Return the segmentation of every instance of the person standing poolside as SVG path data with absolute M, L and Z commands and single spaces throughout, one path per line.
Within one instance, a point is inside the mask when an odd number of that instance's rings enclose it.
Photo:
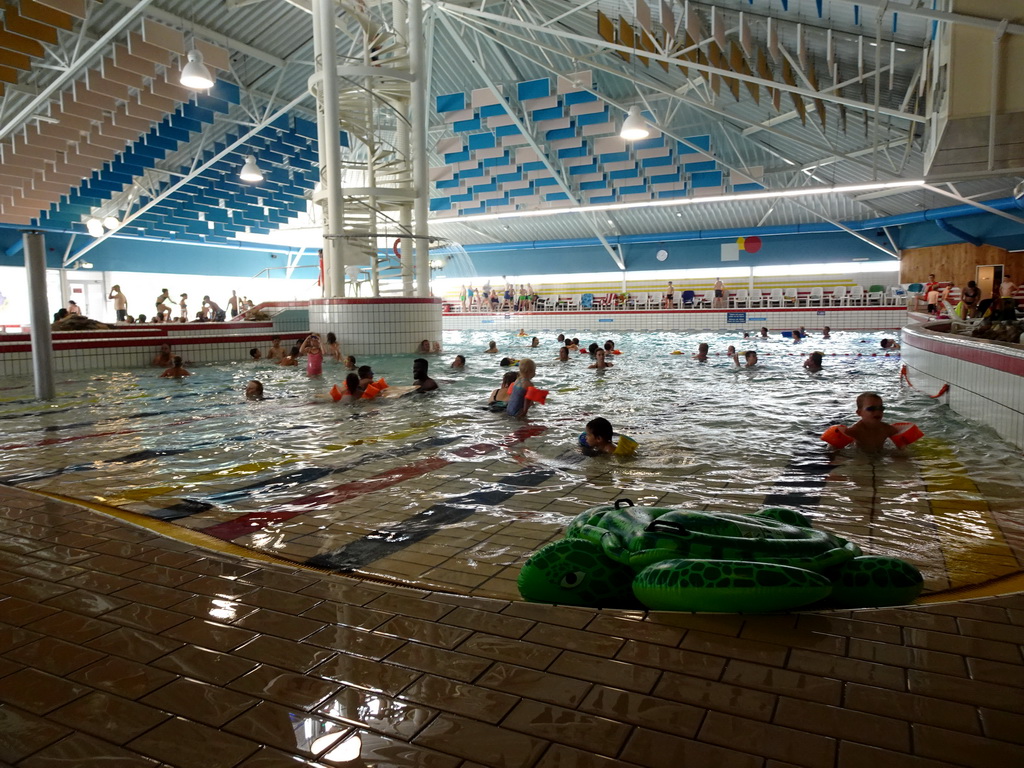
M 116 314 L 116 322 L 122 322 L 126 321 L 128 304 L 126 297 L 121 291 L 120 285 L 113 285 L 108 295 L 108 299 L 114 300 L 114 307 Z
M 215 322 L 222 322 L 226 319 L 226 314 L 216 302 L 212 301 L 208 295 L 204 295 L 203 300 L 203 307 L 209 311 L 209 319 Z
M 966 308 L 966 317 L 973 317 L 981 296 L 981 291 L 974 280 L 970 280 L 961 293 L 961 299 Z
M 720 278 L 716 278 L 716 281 L 714 285 L 714 291 L 713 308 L 720 308 L 725 307 L 725 285 Z
M 462 311 L 466 312 L 468 308 L 467 303 L 467 289 L 465 284 L 462 284 L 460 288 L 459 297 L 459 301 Z
M 232 318 L 236 317 L 239 313 L 239 300 L 236 291 L 233 290 L 231 296 L 226 303 L 231 313 Z
M 187 309 L 187 301 L 188 297 L 186 293 L 182 293 L 180 296 L 179 306 L 180 310 L 180 318 L 182 322 L 187 322 L 188 318 Z
M 167 304 L 170 300 L 169 292 L 167 288 L 163 288 L 161 294 L 157 297 L 155 302 L 157 323 L 165 320 L 165 312 L 168 319 L 169 319 L 171 311 Z
M 663 299 L 663 309 L 674 309 L 674 289 L 673 282 L 669 280 Z
M 1002 281 L 998 288 L 999 296 L 1003 309 L 1015 309 L 1015 295 L 1018 287 L 1012 280 L 1010 274 L 1004 273 Z
M 467 287 L 466 294 L 468 306 L 471 310 L 475 308 L 476 304 L 475 300 L 476 298 L 476 289 L 471 285 Z
M 81 310 L 77 303 L 73 300 L 69 300 L 67 307 L 67 315 L 82 315 Z

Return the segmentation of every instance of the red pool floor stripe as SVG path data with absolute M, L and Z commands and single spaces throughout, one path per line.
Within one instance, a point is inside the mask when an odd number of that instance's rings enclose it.
M 362 495 L 380 490 L 424 474 L 449 464 L 451 460 L 440 457 L 433 457 L 404 466 L 388 470 L 368 478 L 347 483 L 290 501 L 275 509 L 252 512 L 201 530 L 206 534 L 227 541 L 261 530 L 272 524 L 286 521 L 313 508 L 319 508 L 340 503 Z M 545 427 L 529 425 L 518 429 L 508 438 L 497 443 L 482 443 L 464 447 L 451 452 L 461 457 L 480 456 L 517 443 L 543 432 Z

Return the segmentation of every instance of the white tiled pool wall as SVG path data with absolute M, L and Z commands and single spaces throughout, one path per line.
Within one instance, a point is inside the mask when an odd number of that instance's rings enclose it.
M 517 313 L 453 313 L 443 315 L 444 330 L 476 330 L 517 331 L 522 328 L 529 333 L 549 332 L 663 330 L 674 331 L 757 331 L 765 325 L 773 332 L 803 327 L 812 332 L 820 331 L 826 324 L 834 330 L 897 330 L 905 324 L 907 316 L 906 307 L 812 309 L 728 311 L 722 310 L 668 311 L 605 311 Z
M 407 354 L 417 352 L 423 339 L 440 342 L 442 328 L 440 299 L 377 299 L 334 299 L 314 300 L 310 302 L 310 329 L 323 335 L 332 331 L 336 334 L 344 354 L 360 355 L 375 354 Z
M 1024 376 L 996 369 L 977 356 L 978 350 L 991 357 L 1015 358 L 1024 363 L 1024 350 L 1020 346 L 954 336 L 913 326 L 904 329 L 902 340 L 902 358 L 911 386 L 929 395 L 935 395 L 944 385 L 949 384 L 949 390 L 940 400 L 962 415 L 990 426 L 1004 439 L 1024 449 Z M 924 349 L 921 345 L 928 345 L 932 349 Z

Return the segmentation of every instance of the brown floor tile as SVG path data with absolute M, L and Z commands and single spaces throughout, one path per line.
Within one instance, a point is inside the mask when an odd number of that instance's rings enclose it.
M 718 679 L 727 662 L 724 658 L 696 652 L 670 648 L 660 645 L 632 640 L 628 640 L 617 654 L 616 659 L 622 661 L 660 669 L 675 671 L 712 679 Z
M 454 648 L 473 633 L 468 629 L 451 626 L 432 621 L 404 616 L 396 616 L 377 628 L 376 632 L 391 634 L 403 639 L 414 638 L 417 642 L 449 649 Z
M 433 621 L 437 621 L 453 610 L 452 606 L 422 599 L 425 595 L 415 598 L 397 594 L 385 593 L 365 606 L 374 610 Z
M 431 706 L 452 713 L 467 716 L 493 724 L 499 722 L 518 701 L 517 697 L 478 686 L 431 675 L 424 675 L 402 692 L 401 697 L 418 703 Z
M 1019 688 L 981 681 L 922 672 L 911 669 L 908 673 L 908 685 L 911 692 L 955 702 L 960 702 L 977 706 L 986 706 L 1018 713 L 1024 713 L 1024 699 Z
M 406 643 L 387 658 L 390 663 L 396 664 L 466 682 L 472 681 L 491 665 L 489 661 L 468 654 L 480 649 L 468 648 L 466 641 L 457 652 L 414 643 Z
M 509 714 L 502 723 L 502 727 L 522 732 L 550 741 L 588 749 L 597 754 L 612 757 L 618 754 L 631 729 L 629 725 L 585 712 L 576 711 L 536 701 L 522 700 Z
M 229 684 L 229 688 L 257 698 L 273 701 L 282 705 L 306 711 L 312 710 L 339 690 L 341 684 L 265 665 L 261 665 L 255 669 L 238 678 Z
M 907 723 L 896 719 L 878 715 L 857 712 L 833 706 L 781 697 L 776 710 L 773 723 L 839 739 L 863 743 L 886 749 L 904 752 L 910 752 L 910 731 Z
M 1024 746 L 995 741 L 981 737 L 961 733 L 957 733 L 918 723 L 911 726 L 913 733 L 913 750 L 916 755 L 938 760 L 945 760 L 950 762 L 975 768 L 988 768 L 998 766 L 1024 765 Z
M 971 678 L 978 680 L 1013 686 L 1024 690 L 1024 664 L 1010 664 L 982 659 L 967 659 L 968 670 Z
M 1024 716 L 993 709 L 983 708 L 979 712 L 984 733 L 987 737 L 1018 744 L 1024 744 Z
M 132 603 L 104 615 L 104 619 L 139 630 L 159 634 L 172 627 L 189 620 L 189 616 L 179 613 L 139 603 Z
M 201 647 L 219 651 L 230 651 L 254 638 L 257 633 L 215 622 L 198 619 L 192 619 L 163 631 L 162 636 Z
M 25 668 L 0 679 L 0 700 L 9 704 L 37 715 L 41 715 L 66 704 L 91 691 L 85 686 L 75 684 L 61 678 L 30 668 Z
M 183 646 L 181 642 L 157 635 L 128 628 L 120 628 L 88 642 L 88 648 L 144 663 L 148 663 Z
M 127 604 L 124 600 L 104 594 L 81 589 L 73 589 L 50 599 L 45 603 L 49 606 L 91 617 L 96 617 Z
M 720 766 L 724 768 L 760 768 L 763 764 L 762 758 L 729 749 L 654 731 L 639 728 L 634 730 L 621 753 L 619 758 L 647 768 L 679 768 L 683 766 Z
M 236 601 L 242 596 L 250 593 L 258 589 L 256 586 L 231 579 L 212 576 L 196 576 L 194 579 L 182 585 L 182 589 L 195 594 L 223 600 Z
M 851 683 L 846 685 L 844 705 L 847 709 L 871 713 L 912 722 L 920 722 L 968 733 L 981 733 L 975 708 L 966 704 L 926 696 Z
M 837 768 L 864 768 L 868 766 L 872 768 L 949 768 L 950 763 L 944 760 L 936 761 L 899 752 L 895 752 L 852 742 L 840 742 L 839 749 Z
M 114 656 L 108 657 L 82 668 L 71 674 L 69 678 L 94 688 L 104 690 L 129 699 L 136 699 L 174 680 L 175 675 L 134 661 Z
M 305 672 L 336 655 L 336 651 L 311 645 L 312 638 L 302 644 L 266 635 L 257 635 L 255 638 L 234 650 L 233 655 L 297 672 Z
M 349 685 L 394 696 L 420 676 L 421 672 L 390 664 L 377 662 L 353 656 L 339 655 L 311 670 L 311 674 Z
M 657 613 L 651 620 L 639 620 L 602 612 L 597 614 L 586 626 L 587 631 L 636 641 L 640 641 L 673 647 L 677 646 L 685 634 L 686 630 L 675 626 L 657 623 Z
M 0 653 L 4 653 L 10 650 L 33 642 L 44 637 L 39 633 L 30 631 L 19 627 L 15 627 L 4 623 L 0 623 Z
M 694 737 L 705 715 L 704 709 L 659 698 L 604 686 L 594 686 L 580 705 L 579 710 L 621 722 L 663 731 L 679 736 L 690 738 Z
M 58 613 L 58 609 L 39 604 L 34 600 L 28 600 L 17 597 L 8 596 L 0 601 L 0 621 L 13 626 L 23 626 Z
M 56 675 L 62 676 L 103 658 L 104 653 L 49 637 L 45 637 L 33 642 L 19 647 L 5 654 L 7 658 Z
M 11 581 L 0 586 L 0 592 L 32 602 L 40 603 L 69 591 L 73 588 L 47 581 L 31 578 L 24 578 Z
M 19 765 L 23 768 L 76 768 L 87 766 L 102 766 L 102 768 L 154 768 L 158 762 L 82 733 L 74 733 L 69 736 L 36 753 Z
M 153 665 L 166 670 L 217 685 L 224 685 L 258 666 L 255 662 L 210 650 L 199 648 L 195 646 L 185 646 L 156 660 Z
M 85 732 L 114 743 L 122 745 L 166 719 L 167 715 L 153 708 L 103 692 L 96 692 L 77 700 L 51 713 L 48 717 L 76 730 Z
M 411 740 L 437 715 L 437 710 L 433 708 L 351 687 L 345 687 L 317 708 L 317 713 L 403 740 Z
M 994 622 L 980 621 L 975 619 L 957 618 L 957 625 L 961 634 L 970 637 L 1007 643 L 1015 645 L 1024 645 L 1024 627 Z
M 533 621 L 580 629 L 587 625 L 594 618 L 594 609 L 577 608 L 521 602 L 516 601 L 510 603 L 500 612 L 505 615 L 527 619 Z
M 547 669 L 552 673 L 648 694 L 653 689 L 661 673 L 654 669 L 625 662 L 589 656 L 567 651 L 559 655 Z
M 732 659 L 728 663 L 721 678 L 722 682 L 792 697 L 828 704 L 839 705 L 842 695 L 842 684 L 838 681 L 830 678 L 804 674 L 774 667 L 759 665 L 744 661 Z
M 235 625 L 252 631 L 292 640 L 299 640 L 307 637 L 321 628 L 322 624 L 318 621 L 264 609 L 257 610 L 237 621 Z
M 294 755 L 271 747 L 261 746 L 254 754 L 238 764 L 237 768 L 300 768 L 327 768 L 327 763 L 306 761 L 298 763 Z
M 277 589 L 263 587 L 247 593 L 238 599 L 241 603 L 260 608 L 265 608 L 275 611 L 296 615 L 300 614 L 312 608 L 321 602 L 321 599 L 305 595 L 287 592 Z
M 904 630 L 907 645 L 959 655 L 1019 664 L 1021 660 L 1019 645 L 1009 642 L 909 628 Z M 1005 628 L 1010 625 L 990 624 L 986 626 Z M 1023 636 L 1020 642 L 1024 643 Z
M 958 676 L 966 676 L 967 672 L 963 657 L 953 654 L 899 645 L 879 643 L 853 637 L 849 642 L 849 656 L 888 665 L 920 669 Z
M 327 751 L 354 730 L 349 726 L 323 717 L 319 715 L 300 712 L 268 702 L 262 702 L 227 723 L 223 729 L 251 741 L 281 749 L 305 757 L 315 757 Z M 336 734 L 338 738 L 328 738 Z
M 624 642 L 622 638 L 598 634 L 583 630 L 576 630 L 545 624 L 536 624 L 522 639 L 526 641 L 579 652 L 591 656 L 610 658 L 619 650 Z
M 719 712 L 709 712 L 698 734 L 699 740 L 727 747 L 741 747 L 757 754 L 814 768 L 832 768 L 836 753 L 836 743 L 834 739 L 807 733 L 803 731 L 737 717 Z M 743 734 L 742 742 L 737 741 L 737 734 Z
M 136 602 L 159 608 L 168 608 L 181 601 L 185 595 L 178 590 L 156 584 L 140 582 L 117 592 L 113 596 L 129 602 Z
M 461 653 L 465 653 L 518 665 L 542 669 L 547 668 L 559 653 L 558 649 L 545 645 L 540 645 L 498 636 L 476 633 L 460 645 L 457 650 Z
M 520 638 L 534 625 L 533 621 L 466 606 L 460 606 L 440 619 L 442 624 L 451 625 L 489 634 L 513 638 Z
M 55 742 L 70 733 L 69 729 L 9 705 L 0 705 L 0 761 L 5 761 L 12 764 Z
M 403 645 L 405 640 L 384 634 L 376 630 L 364 630 L 341 626 L 326 626 L 309 636 L 305 642 L 331 651 L 342 651 L 377 660 L 384 658 Z
M 584 750 L 579 750 L 560 744 L 552 744 L 537 763 L 536 768 L 615 768 L 632 765 L 620 760 L 600 756 Z
M 478 685 L 498 691 L 567 707 L 574 708 L 581 702 L 591 687 L 590 683 L 529 668 L 498 662 L 476 681 Z
M 785 663 L 788 651 L 787 647 L 777 644 L 713 634 L 699 631 L 690 631 L 683 639 L 680 648 L 687 650 L 745 660 L 760 664 L 781 666 Z
M 331 601 L 325 601 L 308 610 L 304 617 L 327 625 L 336 625 L 369 630 L 377 627 L 394 616 L 387 612 L 374 610 L 356 605 L 346 605 Z
M 209 768 L 213 766 L 233 766 L 256 751 L 260 744 L 241 738 L 180 718 L 172 718 L 132 741 L 128 747 L 141 753 L 166 762 L 178 768 Z
M 215 727 L 222 725 L 256 704 L 260 700 L 235 691 L 184 678 L 180 678 L 140 699 L 147 705 Z
M 109 594 L 130 586 L 135 583 L 130 579 L 110 573 L 95 571 L 88 571 L 61 582 L 67 585 L 103 594 Z
M 654 690 L 654 695 L 670 700 L 683 702 L 698 707 L 725 712 L 747 718 L 766 721 L 770 720 L 776 701 L 775 695 L 724 683 L 685 676 L 674 673 L 665 673 Z
M 356 765 L 378 766 L 382 767 L 399 764 L 406 768 L 456 768 L 460 762 L 459 758 L 403 742 L 381 734 L 360 730 L 347 737 L 324 755 L 323 759 L 334 765 L 346 765 L 345 761 L 353 754 L 352 746 L 358 749 L 358 758 L 354 761 L 348 760 Z
M 885 687 L 901 691 L 906 689 L 906 672 L 903 668 L 879 664 L 861 660 L 823 654 L 802 649 L 794 649 L 790 654 L 787 666 L 791 670 L 879 687 Z
M 520 768 L 532 766 L 546 748 L 547 742 L 537 738 L 501 728 L 447 714 L 440 714 L 415 740 L 416 744 L 477 761 L 494 768 Z

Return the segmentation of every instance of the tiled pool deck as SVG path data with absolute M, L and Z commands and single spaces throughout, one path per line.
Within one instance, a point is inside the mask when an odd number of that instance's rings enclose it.
M 383 586 L 284 565 L 215 554 L 95 512 L 16 489 L 0 487 L 0 764 L 28 768 L 93 765 L 269 768 L 300 765 L 577 767 L 582 766 L 837 766 L 846 767 L 1011 766 L 1024 764 L 1024 595 L 1015 595 L 907 608 L 759 616 L 634 613 L 564 608 Z

